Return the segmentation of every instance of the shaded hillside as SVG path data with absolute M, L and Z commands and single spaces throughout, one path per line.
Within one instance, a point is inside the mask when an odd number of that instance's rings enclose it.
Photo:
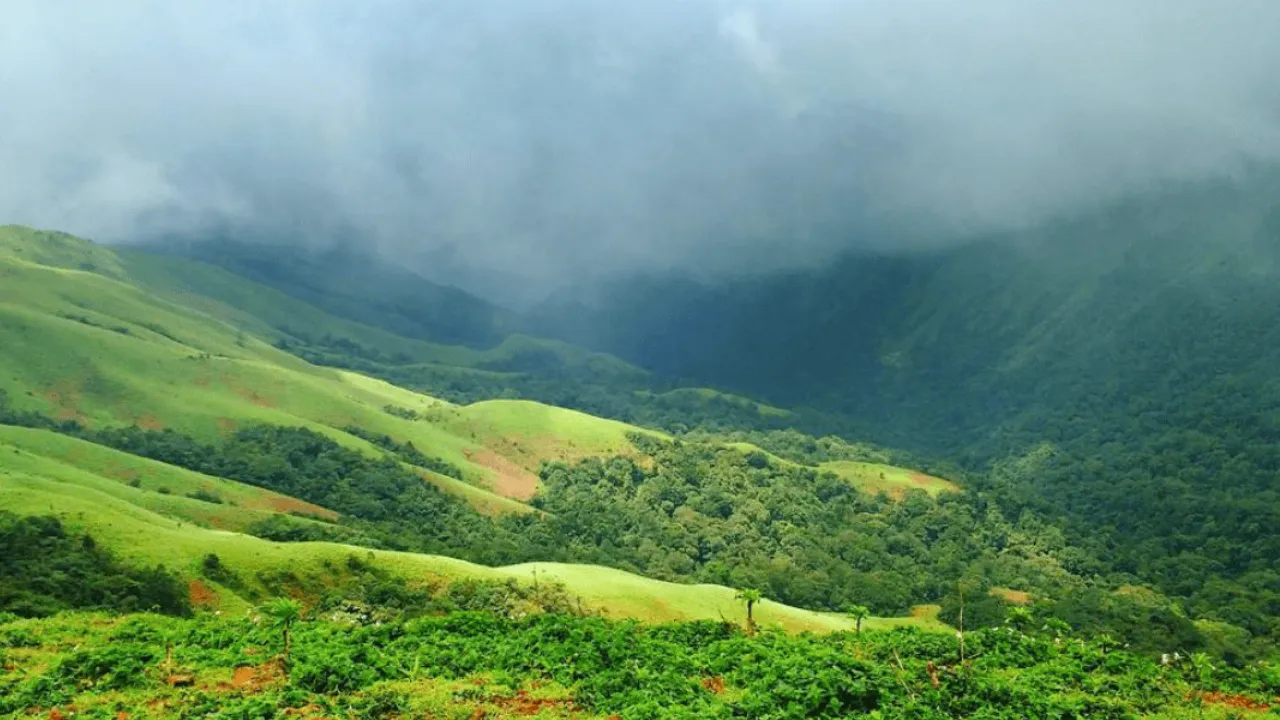
M 518 328 L 515 315 L 454 287 L 432 283 L 421 276 L 355 246 L 356 241 L 318 248 L 301 241 L 291 242 L 268 238 L 254 239 L 244 233 L 205 239 L 167 239 L 138 247 L 147 251 L 176 255 L 217 265 L 248 279 L 266 284 L 333 315 L 381 329 L 409 338 L 482 349 L 494 346 Z
M 856 257 L 819 271 L 704 288 L 671 280 L 636 284 L 588 316 L 580 312 L 572 338 L 653 368 L 758 396 L 786 407 L 810 405 L 845 418 L 863 439 L 940 454 L 990 474 L 985 486 L 1016 506 L 1069 518 L 1076 533 L 1124 567 L 1258 632 L 1274 632 L 1280 600 L 1270 559 L 1280 555 L 1280 456 L 1276 450 L 1280 432 L 1280 225 L 1280 175 L 1260 171 L 1241 183 L 1179 187 L 1018 234 L 979 241 L 941 253 L 894 257 Z M 1224 585 L 1205 584 L 1206 576 L 1233 578 Z
M 1275 282 L 1280 268 L 1280 178 L 1268 174 L 1243 186 L 1185 187 L 1016 235 L 990 238 L 940 253 L 849 257 L 821 271 L 764 277 L 714 286 L 657 278 L 631 283 L 591 304 L 565 296 L 539 313 L 543 330 L 617 354 L 655 371 L 762 396 L 786 407 L 812 405 L 861 420 L 877 435 L 898 445 L 954 450 L 990 438 L 994 430 L 1012 422 L 1027 426 L 1100 394 L 1103 404 L 1113 403 L 1117 394 L 1147 393 L 1174 382 L 1204 385 L 1218 375 L 1270 370 L 1277 362 Z

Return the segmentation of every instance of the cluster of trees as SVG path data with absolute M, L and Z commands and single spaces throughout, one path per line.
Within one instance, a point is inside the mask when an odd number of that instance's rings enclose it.
M 427 455 L 421 451 L 411 442 L 400 442 L 388 435 L 371 432 L 357 426 L 351 425 L 345 427 L 344 431 L 353 436 L 361 438 L 387 451 L 396 457 L 410 464 L 430 470 L 457 479 L 464 479 L 462 471 L 456 466 L 441 459 Z
M 217 445 L 204 443 L 174 430 L 148 431 L 135 426 L 94 431 L 80 430 L 82 437 L 123 451 L 186 468 L 266 488 L 338 511 L 344 516 L 344 526 L 327 530 L 312 523 L 304 525 L 284 518 L 261 523 L 254 528 L 273 540 L 334 540 L 377 547 L 449 555 L 487 564 L 502 564 L 518 554 L 519 537 L 471 509 L 465 503 L 425 482 L 419 473 L 393 457 L 371 458 L 306 428 L 257 425 L 240 428 Z
M 160 566 L 143 570 L 123 563 L 89 535 L 70 531 L 54 516 L 19 516 L 0 510 L 0 611 L 26 617 L 47 616 L 67 609 L 96 609 L 132 612 L 153 610 L 174 614 L 189 613 L 187 587 L 176 575 Z

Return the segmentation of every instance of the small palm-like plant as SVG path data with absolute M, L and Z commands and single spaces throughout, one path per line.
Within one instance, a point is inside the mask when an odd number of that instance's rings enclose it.
M 1022 633 L 1027 633 L 1034 623 L 1034 617 L 1032 613 L 1028 608 L 1022 607 L 1013 607 L 1008 610 L 1006 617 L 1006 623 L 1016 630 Z
M 265 604 L 260 609 L 263 615 L 269 619 L 271 626 L 281 631 L 283 644 L 282 658 L 284 671 L 287 677 L 289 667 L 291 648 L 291 634 L 293 626 L 302 618 L 302 606 L 298 601 L 288 598 L 277 598 Z
M 870 616 L 870 610 L 866 606 L 853 604 L 846 606 L 844 612 L 855 619 L 856 625 L 856 633 L 860 635 L 863 620 Z
M 753 615 L 754 606 L 762 600 L 762 593 L 758 590 L 749 588 L 739 589 L 735 598 L 745 603 L 747 616 L 746 620 L 748 633 L 753 634 L 756 628 Z
M 1104 655 L 1120 647 L 1120 643 L 1114 637 L 1105 633 L 1095 638 L 1095 643 Z

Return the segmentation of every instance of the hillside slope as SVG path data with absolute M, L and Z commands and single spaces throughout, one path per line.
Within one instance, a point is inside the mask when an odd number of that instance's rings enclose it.
M 1118 568 L 1137 574 L 1202 611 L 1216 612 L 1263 635 L 1278 632 L 1276 575 L 1270 559 L 1280 555 L 1280 534 L 1260 529 L 1280 527 L 1280 415 L 1280 187 L 1280 170 L 1261 167 L 1228 181 L 1170 187 L 1077 217 L 931 252 L 851 256 L 824 269 L 704 286 L 661 277 L 619 289 L 602 305 L 581 304 L 562 336 L 618 355 L 651 369 L 745 392 L 789 407 L 811 405 L 843 417 L 862 439 L 951 458 L 990 478 L 981 489 L 1001 498 L 1007 512 L 1030 508 L 1070 523 L 1070 535 Z
M 506 400 L 460 407 L 348 371 L 313 366 L 264 342 L 253 332 L 264 324 L 231 325 L 239 318 L 216 301 L 189 290 L 180 296 L 196 308 L 168 301 L 133 284 L 116 255 L 87 243 L 18 229 L 0 230 L 0 334 L 0 388 L 15 406 L 93 427 L 132 423 L 151 429 L 172 428 L 208 439 L 250 422 L 307 426 L 353 446 L 372 450 L 367 443 L 344 432 L 350 426 L 410 443 L 463 470 L 462 479 L 477 487 L 467 495 L 489 509 L 519 510 L 518 506 L 486 491 L 516 485 L 508 494 L 528 499 L 532 474 L 541 461 L 626 451 L 626 434 L 639 429 L 548 406 Z M 58 265 L 30 263 L 24 256 L 53 257 L 52 249 L 38 250 L 56 237 Z M 109 275 L 71 267 L 109 267 Z M 348 324 L 348 331 L 378 331 Z M 450 485 L 449 478 L 435 478 L 441 485 Z M 216 309 L 225 320 L 205 312 Z M 237 281 L 236 289 L 253 286 Z M 324 318 L 312 309 L 311 318 Z
M 36 514 L 55 513 L 136 562 L 168 564 L 196 578 L 203 558 L 213 552 L 227 567 L 251 577 L 308 567 L 321 578 L 325 561 L 336 562 L 355 549 L 330 543 L 282 545 L 240 533 L 287 515 L 293 533 L 356 534 L 363 528 L 335 528 L 332 523 L 346 507 L 332 507 L 130 455 L 93 443 L 127 441 L 106 431 L 123 425 L 136 428 L 126 445 L 154 437 L 200 467 L 198 442 L 221 444 L 243 431 L 268 426 L 305 428 L 366 456 L 386 459 L 490 515 L 530 513 L 541 463 L 552 461 L 566 467 L 584 458 L 623 455 L 645 463 L 632 438 L 666 444 L 665 435 L 619 422 L 525 400 L 494 400 L 458 406 L 349 371 L 315 366 L 266 342 L 273 323 L 234 306 L 200 291 L 169 276 L 163 290 L 152 291 L 160 275 L 153 266 L 150 285 L 134 279 L 137 265 L 81 240 L 18 228 L 3 228 L 0 239 L 0 409 L 16 417 L 52 418 L 27 428 L 0 426 L 0 492 L 7 510 Z M 444 578 L 554 578 L 605 613 L 651 620 L 735 618 L 743 609 L 726 587 L 666 583 L 603 567 L 560 563 L 492 569 L 445 558 L 375 551 L 373 555 L 408 578 L 434 574 Z M 795 629 L 829 630 L 849 626 L 849 619 L 764 602 L 759 619 Z M 313 308 L 296 308 L 299 314 L 348 332 L 426 352 L 436 348 L 337 320 Z M 208 282 L 250 291 L 251 302 L 267 307 L 278 297 L 241 279 L 215 275 Z M 416 452 L 462 473 L 457 477 L 403 463 Z M 697 400 L 749 405 L 750 401 L 698 391 Z M 211 591 L 235 605 L 243 595 L 214 587 Z M 357 493 L 348 500 L 358 506 L 368 500 Z M 256 478 L 273 478 L 269 463 Z
M 211 553 L 219 557 L 223 565 L 247 580 L 287 573 L 323 586 L 332 566 L 353 555 L 415 582 L 452 581 L 465 578 L 558 582 L 590 608 L 608 616 L 656 622 L 693 619 L 743 621 L 745 611 L 730 588 L 666 583 L 607 568 L 556 564 L 533 564 L 504 568 L 490 568 L 444 557 L 390 552 L 325 543 L 276 543 L 225 530 L 201 527 L 196 522 L 218 524 L 220 518 L 193 511 L 190 506 L 204 504 L 194 500 L 187 503 L 82 470 L 24 461 L 11 465 L 13 447 L 0 440 L 0 452 L 5 461 L 0 473 L 0 503 L 9 513 L 46 514 L 52 507 L 59 516 L 140 565 L 163 564 L 206 586 L 200 593 L 206 608 L 245 609 L 244 589 L 224 587 L 200 574 L 200 562 Z M 758 621 L 792 630 L 829 631 L 853 628 L 853 621 L 845 616 L 807 611 L 767 601 L 758 609 Z M 870 619 L 871 627 L 890 627 L 905 623 L 922 624 L 908 619 Z

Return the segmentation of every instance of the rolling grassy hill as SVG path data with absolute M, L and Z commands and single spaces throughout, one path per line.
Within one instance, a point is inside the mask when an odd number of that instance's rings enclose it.
M 246 423 L 262 422 L 311 427 L 351 446 L 370 450 L 368 444 L 340 430 L 353 425 L 413 444 L 460 468 L 474 488 L 459 490 L 486 509 L 521 510 L 520 506 L 484 492 L 491 487 L 508 488 L 518 467 L 520 487 L 506 491 L 513 496 L 528 497 L 528 475 L 542 459 L 565 459 L 626 449 L 629 426 L 547 406 L 503 401 L 460 407 L 351 372 L 312 366 L 241 329 L 198 310 L 162 300 L 123 280 L 89 271 L 31 263 L 16 253 L 0 255 L 0 310 L 6 342 L 0 347 L 0 386 L 18 406 L 92 426 L 130 423 L 153 429 L 171 427 L 201 437 L 212 437 Z M 2 248 L 39 245 L 45 235 L 8 228 Z M 85 266 L 104 264 L 102 250 L 81 241 Z M 59 264 L 78 264 L 64 236 L 57 236 Z M 448 489 L 459 489 L 446 478 L 431 478 Z M 388 407 L 413 414 L 408 417 L 387 412 Z
M 458 362 L 465 368 L 496 367 L 531 348 L 623 373 L 609 358 L 516 336 L 487 351 L 431 345 L 339 318 L 215 268 L 169 258 L 153 260 L 121 255 L 66 235 L 0 227 L 0 388 L 12 406 L 95 428 L 135 425 L 148 430 L 173 429 L 210 442 L 242 426 L 261 423 L 305 427 L 370 456 L 383 456 L 384 450 L 345 429 L 394 438 L 462 470 L 462 480 L 417 468 L 424 480 L 459 496 L 484 514 L 527 513 L 541 461 L 636 453 L 627 437 L 633 433 L 662 434 L 579 412 L 524 400 L 494 400 L 459 406 L 351 371 L 313 365 L 274 346 L 287 320 L 432 362 Z M 0 506 L 15 512 L 59 515 L 137 562 L 166 564 L 193 578 L 200 559 L 212 552 L 245 577 L 288 571 L 323 579 L 326 565 L 353 553 L 372 553 L 379 563 L 410 579 L 442 578 L 554 578 L 605 614 L 650 620 L 740 618 L 744 610 L 726 587 L 664 583 L 600 566 L 548 565 L 489 568 L 443 557 L 374 551 L 324 543 L 278 544 L 239 533 L 255 522 L 285 512 L 331 521 L 333 511 L 276 493 L 150 461 L 48 431 L 0 426 Z M 831 630 L 851 626 L 847 618 L 765 602 L 759 620 L 793 629 Z M 227 588 L 210 587 L 201 600 L 235 608 L 245 600 Z M 872 626 L 907 622 L 930 626 L 926 618 L 873 621 Z
M 418 353 L 418 357 L 473 366 L 495 363 L 524 347 L 548 348 L 547 344 L 515 336 L 486 354 L 405 339 L 328 315 L 280 293 L 211 267 L 178 259 L 134 254 L 121 261 L 110 251 L 70 237 L 15 228 L 0 229 L 0 312 L 7 341 L 0 348 L 0 386 L 18 406 L 91 425 L 134 424 L 155 429 L 169 427 L 205 438 L 254 422 L 308 426 L 353 447 L 373 451 L 368 444 L 341 431 L 350 425 L 412 444 L 463 470 L 469 489 L 448 478 L 431 475 L 434 484 L 460 493 L 487 511 L 522 511 L 507 499 L 528 500 L 536 484 L 534 473 L 542 460 L 571 460 L 588 456 L 631 452 L 627 434 L 647 430 L 536 402 L 496 400 L 458 406 L 352 372 L 311 365 L 257 337 L 275 326 L 251 313 L 276 313 L 329 332 Z M 744 404 L 751 401 L 689 388 L 665 394 L 677 400 L 688 395 Z M 570 362 L 609 364 L 609 359 L 554 344 Z M 853 479 L 867 475 L 844 468 L 831 468 Z M 140 267 L 148 282 L 136 285 L 131 279 Z M 241 308 L 229 307 L 221 298 L 240 298 Z M 210 286 L 220 288 L 213 298 L 198 291 Z M 50 258 L 53 265 L 32 262 L 30 258 Z M 766 407 L 757 411 L 781 415 L 784 411 Z
M 604 567 L 542 563 L 490 568 L 445 557 L 382 551 L 328 543 L 275 543 L 224 529 L 204 527 L 197 523 L 217 524 L 234 516 L 201 513 L 200 502 L 129 487 L 125 482 L 33 456 L 9 465 L 16 447 L 0 443 L 4 465 L 0 472 L 0 505 L 12 512 L 57 515 L 75 527 L 83 528 L 136 564 L 162 564 L 176 569 L 191 580 L 193 592 L 205 607 L 234 611 L 248 607 L 240 589 L 234 590 L 199 576 L 200 561 L 211 552 L 251 586 L 260 586 L 259 578 L 289 573 L 317 586 L 325 586 L 335 567 L 354 555 L 414 582 L 512 578 L 522 582 L 558 582 L 590 608 L 609 616 L 653 622 L 697 619 L 743 621 L 746 613 L 731 588 L 667 583 Z M 765 600 L 757 609 L 757 622 L 793 630 L 826 631 L 851 629 L 854 621 L 841 615 L 808 611 Z M 885 628 L 909 624 L 931 629 L 945 628 L 926 616 L 864 620 L 865 627 Z M 232 490 L 227 497 L 245 497 L 242 490 Z M 211 479 L 195 477 L 188 480 L 209 484 Z M 241 509 L 247 518 L 261 511 Z

